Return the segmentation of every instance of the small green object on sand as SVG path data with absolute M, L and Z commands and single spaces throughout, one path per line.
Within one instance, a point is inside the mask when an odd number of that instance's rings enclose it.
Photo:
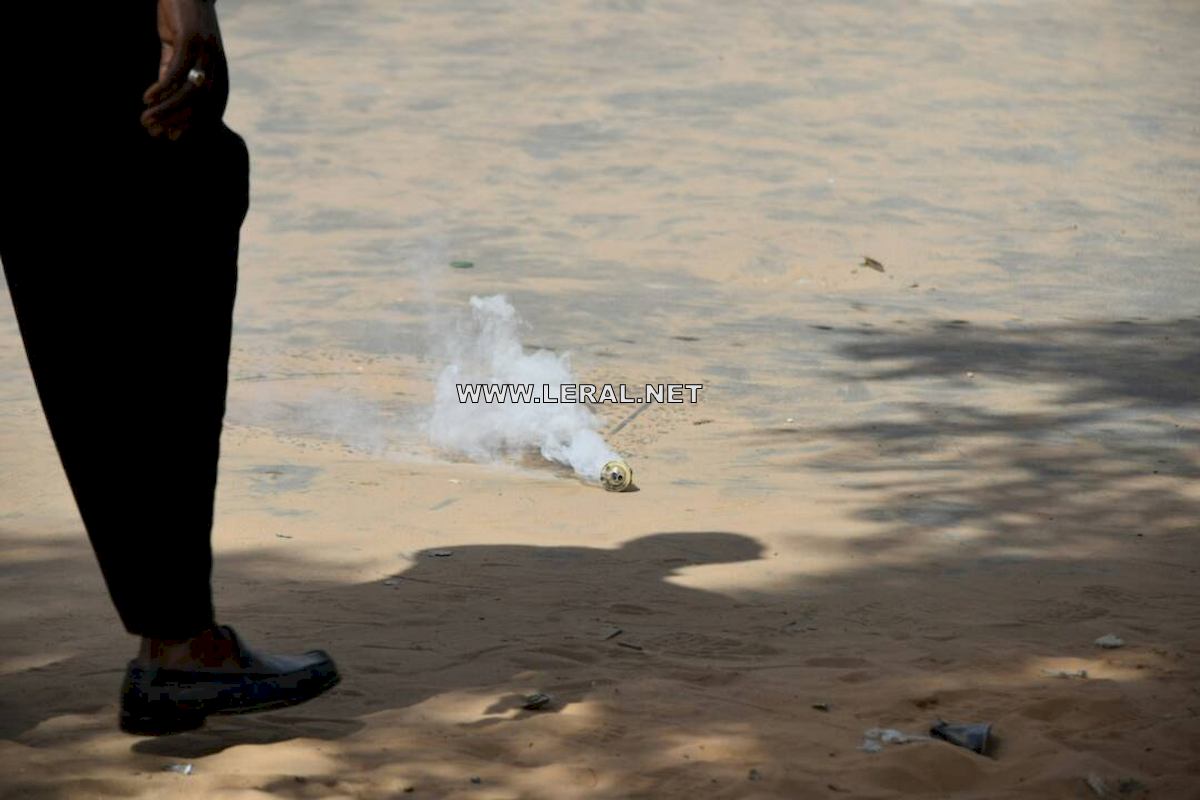
M 470 261 L 462 260 L 458 260 L 450 262 L 450 267 L 458 269 L 469 269 L 474 267 L 474 262 Z

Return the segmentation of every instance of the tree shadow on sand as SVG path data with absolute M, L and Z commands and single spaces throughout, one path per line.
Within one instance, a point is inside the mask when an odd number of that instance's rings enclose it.
M 1088 542 L 1101 533 L 1127 536 L 1195 532 L 1200 512 L 1200 498 L 1188 488 L 1200 475 L 1200 418 L 1200 322 L 1199 318 L 1157 322 L 1118 321 L 1031 327 L 990 328 L 958 322 L 938 324 L 924 331 L 880 331 L 844 344 L 836 352 L 850 363 L 838 374 L 840 379 L 860 381 L 907 397 L 885 416 L 820 430 L 836 447 L 804 466 L 836 473 L 852 473 L 871 499 L 857 510 L 858 517 L 887 526 L 881 539 L 901 542 L 933 528 L 967 533 L 976 546 L 1014 547 Z

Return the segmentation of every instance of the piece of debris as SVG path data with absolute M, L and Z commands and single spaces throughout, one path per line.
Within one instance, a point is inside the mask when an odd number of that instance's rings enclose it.
M 812 709 L 822 712 L 826 712 L 826 713 L 830 711 L 830 704 L 821 702 L 823 703 L 815 703 L 811 705 Z
M 442 558 L 450 557 L 453 555 L 453 551 L 449 550 L 434 550 L 429 553 L 429 557 Z
M 1143 791 L 1147 789 L 1146 785 L 1134 778 L 1123 778 L 1118 781 L 1118 792 L 1122 794 L 1130 794 Z
M 864 256 L 861 266 L 868 267 L 881 273 L 885 272 L 884 265 L 876 259 L 868 256 Z
M 982 755 L 986 755 L 991 731 L 991 723 L 977 723 L 955 724 L 940 721 L 929 730 L 932 737 L 942 739 L 950 743 L 967 749 Z
M 552 703 L 553 698 L 548 694 L 541 692 L 536 692 L 525 697 L 522 708 L 526 710 L 540 710 L 544 709 Z
M 164 771 L 185 775 L 191 775 L 194 771 L 193 766 L 190 762 L 185 764 L 172 764 L 164 767 Z
M 1094 640 L 1094 644 L 1100 648 L 1109 649 L 1116 649 L 1124 646 L 1124 640 L 1114 634 L 1109 633 Z
M 714 420 L 706 418 L 704 419 L 697 420 L 693 422 L 693 426 L 698 426 L 712 423 Z
M 399 582 L 395 579 L 387 579 L 382 581 L 382 585 L 387 586 L 396 586 Z
M 642 646 L 627 642 L 617 642 L 618 646 L 638 651 L 643 651 L 644 649 Z
M 470 778 L 470 782 L 477 785 L 482 783 L 481 777 L 477 776 L 473 776 Z
M 866 731 L 865 736 L 868 738 L 875 738 L 885 743 L 898 744 L 903 744 L 916 741 L 928 740 L 929 736 L 906 734 L 896 729 L 884 728 L 873 728 Z
M 748 780 L 753 781 L 760 781 L 763 777 L 760 771 L 755 768 L 751 768 L 748 773 Z
M 625 631 L 618 627 L 611 627 L 605 630 L 602 640 L 607 641 L 621 635 Z
M 1107 786 L 1103 778 L 1098 773 L 1090 772 L 1085 779 L 1086 785 L 1099 797 L 1103 798 L 1108 796 Z
M 295 538 L 291 535 L 290 535 L 279 533 L 274 534 L 277 538 L 284 539 L 292 539 Z
M 917 741 L 928 741 L 930 737 L 919 735 L 906 734 L 896 729 L 884 728 L 871 728 L 864 732 L 864 740 L 859 749 L 863 751 L 873 753 L 883 751 L 883 744 L 905 744 Z
M 450 267 L 458 269 L 469 269 L 474 267 L 474 262 L 463 260 L 450 261 Z
M 1075 670 L 1049 669 L 1043 669 L 1042 672 L 1047 676 L 1061 678 L 1074 678 L 1087 679 L 1088 675 L 1087 670 L 1083 669 Z

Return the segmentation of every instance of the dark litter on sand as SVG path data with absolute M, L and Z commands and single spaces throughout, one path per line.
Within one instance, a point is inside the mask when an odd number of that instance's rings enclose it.
M 988 750 L 993 741 L 991 735 L 992 723 L 950 723 L 940 719 L 929 730 L 929 737 L 918 734 L 908 734 L 896 729 L 888 728 L 873 728 L 865 731 L 863 743 L 858 749 L 870 753 L 878 753 L 883 751 L 886 745 L 900 745 L 937 739 L 943 740 L 981 755 L 989 755 Z M 828 710 L 827 704 L 813 704 L 812 708 L 819 710 Z
M 550 695 L 542 692 L 536 692 L 525 697 L 523 703 L 522 708 L 526 710 L 545 710 L 551 706 L 553 699 Z
M 938 724 L 930 728 L 930 735 L 934 738 L 941 739 L 985 756 L 990 743 L 991 723 L 976 723 L 954 724 L 939 720 Z

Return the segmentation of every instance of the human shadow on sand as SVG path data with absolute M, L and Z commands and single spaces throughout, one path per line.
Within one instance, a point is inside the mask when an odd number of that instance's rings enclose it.
M 617 548 L 472 545 L 447 544 L 417 553 L 409 568 L 385 580 L 356 585 L 268 582 L 244 577 L 279 565 L 277 553 L 269 558 L 241 555 L 221 559 L 218 571 L 227 593 L 218 592 L 226 618 L 238 625 L 254 646 L 287 652 L 318 644 L 334 653 L 345 679 L 328 697 L 284 712 L 212 718 L 198 731 L 132 743 L 136 753 L 186 759 L 203 757 L 237 745 L 273 743 L 298 738 L 337 739 L 362 729 L 361 714 L 413 705 L 437 693 L 477 685 L 480 660 L 495 662 L 497 675 L 584 665 L 602 660 L 615 662 L 620 670 L 638 670 L 645 648 L 704 650 L 710 647 L 725 657 L 753 656 L 761 649 L 746 642 L 680 634 L 675 616 L 679 611 L 719 617 L 742 605 L 723 595 L 676 585 L 669 580 L 685 568 L 753 560 L 762 557 L 762 546 L 748 536 L 723 532 L 671 532 L 639 537 Z M 0 738 L 38 741 L 43 721 L 66 714 L 104 714 L 112 705 L 124 660 L 130 642 L 113 625 L 105 639 L 91 633 L 100 652 L 54 660 L 5 680 Z M 59 575 L 95 571 L 81 541 L 79 547 L 60 543 L 52 557 L 22 565 L 23 595 L 50 594 Z M 547 684 L 559 709 L 586 696 L 593 684 L 564 676 Z M 479 725 L 494 724 L 516 699 L 497 696 L 492 716 L 485 715 Z M 98 580 L 84 584 L 85 605 L 106 602 Z M 78 726 L 80 739 L 108 730 L 102 716 Z M 59 728 L 55 737 L 72 736 Z

